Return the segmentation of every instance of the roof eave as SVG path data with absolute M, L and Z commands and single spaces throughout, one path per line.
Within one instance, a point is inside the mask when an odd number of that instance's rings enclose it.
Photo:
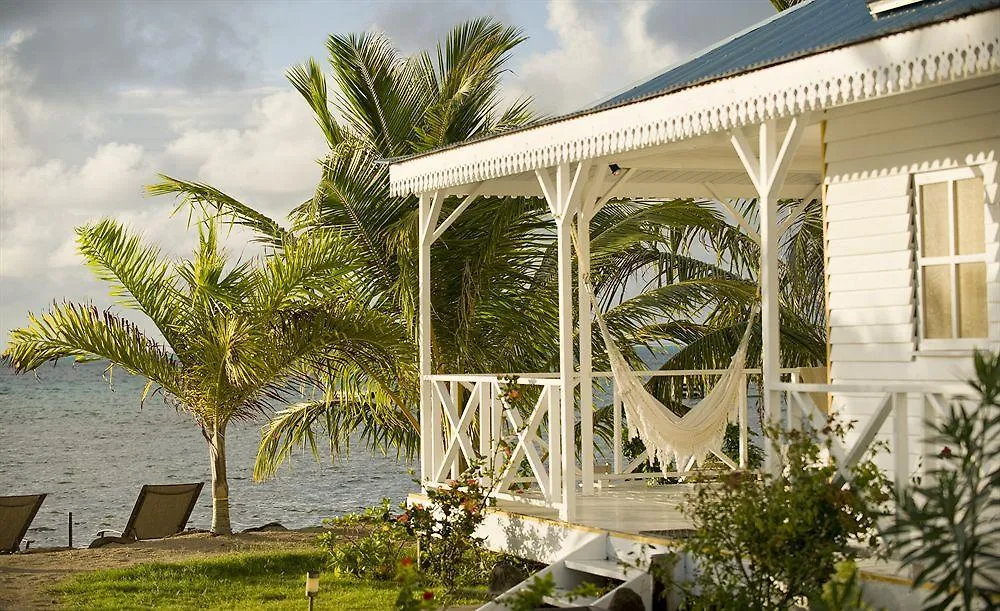
M 780 118 L 873 99 L 998 72 L 1000 68 L 1000 8 L 892 34 L 743 72 L 600 108 L 558 118 L 547 122 L 390 163 L 390 190 L 397 195 L 444 189 L 507 175 L 610 154 L 617 154 Z

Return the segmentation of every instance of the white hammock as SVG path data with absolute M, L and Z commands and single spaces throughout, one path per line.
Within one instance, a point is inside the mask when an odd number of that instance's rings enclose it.
M 727 425 L 735 413 L 742 387 L 746 383 L 745 374 L 746 355 L 753 321 L 759 308 L 755 306 L 744 334 L 729 366 L 709 393 L 683 416 L 679 416 L 648 392 L 631 368 L 612 338 L 595 296 L 588 276 L 583 283 L 590 300 L 607 349 L 612 376 L 626 413 L 630 438 L 640 437 L 647 451 L 650 464 L 658 458 L 662 471 L 666 474 L 669 460 L 673 457 L 678 471 L 688 470 L 682 460 L 695 460 L 700 463 L 710 452 L 720 455 Z

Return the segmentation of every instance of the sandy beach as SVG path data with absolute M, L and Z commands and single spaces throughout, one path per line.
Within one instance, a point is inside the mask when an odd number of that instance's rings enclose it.
M 59 582 L 72 574 L 110 568 L 122 568 L 146 562 L 171 562 L 236 552 L 271 550 L 313 549 L 317 529 L 306 529 L 302 531 L 276 531 L 245 533 L 223 536 L 214 536 L 209 533 L 187 533 L 160 540 L 139 542 L 127 545 L 112 544 L 96 549 L 41 549 L 23 553 L 0 556 L 0 609 L 48 609 L 58 607 L 58 597 L 49 590 Z

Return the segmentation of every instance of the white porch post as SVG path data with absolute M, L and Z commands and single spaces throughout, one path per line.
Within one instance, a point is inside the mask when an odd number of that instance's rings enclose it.
M 771 169 L 776 161 L 775 128 L 773 120 L 761 125 L 759 131 L 759 152 L 761 180 L 758 193 L 759 197 L 761 249 L 760 271 L 762 331 L 762 361 L 764 409 L 768 419 L 773 423 L 779 419 L 780 394 L 771 390 L 780 380 L 780 317 L 778 275 L 777 197 L 769 178 Z M 766 449 L 767 462 L 765 468 L 770 471 L 775 468 L 776 462 L 772 446 Z
M 564 163 L 557 167 L 555 184 L 557 201 L 561 203 L 561 216 L 556 219 L 558 238 L 558 281 L 559 303 L 560 369 L 560 392 L 563 466 L 562 481 L 563 503 L 560 509 L 560 519 L 571 520 L 575 513 L 576 482 L 575 471 L 575 383 L 573 303 L 572 251 L 571 234 L 574 212 L 570 199 L 571 195 L 569 165 Z
M 586 181 L 588 163 L 577 163 L 571 172 L 569 163 L 563 163 L 555 168 L 554 177 L 546 170 L 536 170 L 536 176 L 554 217 L 557 232 L 557 253 L 560 351 L 560 412 L 558 425 L 560 432 L 561 473 L 550 472 L 553 491 L 561 488 L 560 520 L 571 520 L 575 514 L 576 492 L 575 395 L 576 377 L 574 357 L 573 284 L 572 269 L 572 242 L 571 233 L 575 215 L 579 210 L 579 202 L 582 183 Z M 557 450 L 550 446 L 550 455 Z
M 592 495 L 594 490 L 594 446 L 593 423 L 593 369 L 592 346 L 591 301 L 585 285 L 590 272 L 590 213 L 588 203 L 585 199 L 577 216 L 578 276 L 578 290 L 580 393 L 581 433 L 581 483 L 583 496 Z
M 779 150 L 776 133 L 776 122 L 772 118 L 759 126 L 758 146 L 755 152 L 741 130 L 734 130 L 730 135 L 731 141 L 757 192 L 760 212 L 760 241 L 761 247 L 760 276 L 763 356 L 762 360 L 764 413 L 768 421 L 761 424 L 775 423 L 779 420 L 780 393 L 772 389 L 780 380 L 780 315 L 778 276 L 778 241 L 780 230 L 777 217 L 777 202 L 788 168 L 800 141 L 805 125 L 804 117 L 794 117 Z M 776 456 L 768 443 L 765 448 L 765 470 L 772 471 L 776 466 Z
M 433 425 L 434 402 L 432 395 L 432 382 L 426 378 L 432 374 L 432 352 L 430 251 L 434 229 L 440 209 L 440 202 L 437 192 L 431 196 L 422 192 L 419 196 L 418 259 L 419 294 L 418 300 L 419 314 L 418 330 L 419 342 L 420 403 L 420 439 L 421 481 L 425 488 L 435 474 L 437 456 L 441 451 L 433 451 L 440 446 L 442 432 L 439 425 L 436 429 Z

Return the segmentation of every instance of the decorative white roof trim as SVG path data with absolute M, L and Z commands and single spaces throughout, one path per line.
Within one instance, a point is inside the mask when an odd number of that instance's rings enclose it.
M 619 154 L 784 117 L 878 98 L 946 83 L 1000 72 L 1000 8 L 986 12 L 834 50 L 645 100 L 475 142 L 393 164 L 390 168 L 390 190 L 393 195 L 427 192 L 602 156 Z

